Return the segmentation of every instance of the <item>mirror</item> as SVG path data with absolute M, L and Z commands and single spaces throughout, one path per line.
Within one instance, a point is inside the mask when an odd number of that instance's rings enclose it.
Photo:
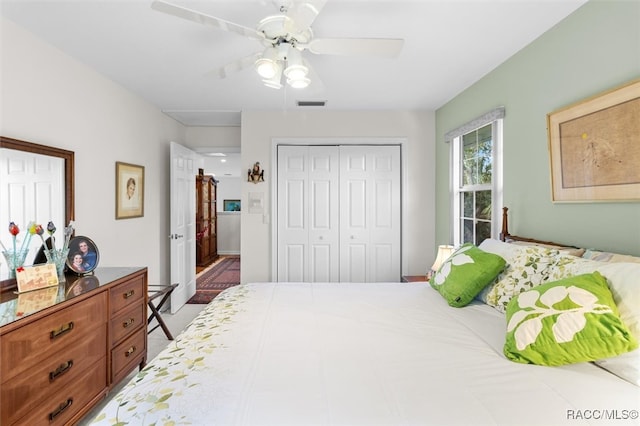
M 64 224 L 56 224 L 60 230 L 74 219 L 75 210 L 74 181 L 74 152 L 58 148 L 33 143 L 1 136 L 0 137 L 0 154 L 5 150 L 10 150 L 21 151 L 15 156 L 25 157 L 29 157 L 29 154 L 38 154 L 33 156 L 35 160 L 34 163 L 38 163 L 37 159 L 39 156 L 54 157 L 62 160 L 63 164 L 56 176 L 51 176 L 50 179 L 56 180 L 61 183 L 60 187 L 64 194 L 47 194 L 51 199 L 58 200 L 62 197 L 63 201 L 59 204 L 64 211 L 59 213 L 58 217 L 64 217 Z M 6 243 L 4 231 L 8 224 L 0 223 L 2 228 L 3 242 Z M 31 174 L 30 178 L 37 173 L 32 170 L 30 172 L 26 171 L 22 175 Z M 0 259 L 3 264 L 3 272 L 7 273 L 4 259 Z M 27 223 L 19 225 L 26 227 Z M 9 170 L 3 173 L 10 173 Z M 4 278 L 0 276 L 0 281 Z M 5 211 L 3 210 L 3 218 Z M 32 246 L 37 246 L 32 243 Z

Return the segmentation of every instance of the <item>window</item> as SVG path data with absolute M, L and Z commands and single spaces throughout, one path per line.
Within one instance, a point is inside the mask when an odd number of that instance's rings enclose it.
M 498 109 L 458 129 L 455 136 L 450 138 L 452 145 L 451 189 L 452 201 L 452 239 L 455 246 L 469 242 L 477 245 L 487 238 L 497 238 L 500 231 L 500 208 L 502 204 L 501 157 L 502 119 L 505 110 Z

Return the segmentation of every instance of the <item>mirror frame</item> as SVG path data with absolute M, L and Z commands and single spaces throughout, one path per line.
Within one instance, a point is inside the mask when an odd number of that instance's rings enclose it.
M 62 158 L 64 161 L 65 179 L 65 226 L 75 218 L 75 185 L 74 152 L 58 148 L 33 143 L 6 137 L 0 135 L 0 148 L 5 148 L 54 157 Z

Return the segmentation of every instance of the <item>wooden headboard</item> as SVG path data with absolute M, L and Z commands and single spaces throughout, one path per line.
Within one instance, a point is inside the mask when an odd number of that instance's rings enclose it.
M 560 246 L 564 247 L 579 248 L 575 246 L 568 244 L 549 241 L 540 240 L 532 238 L 516 236 L 509 233 L 508 226 L 508 207 L 503 207 L 502 223 L 502 227 L 500 235 L 500 240 L 506 241 L 507 239 L 517 241 L 528 242 L 542 244 Z

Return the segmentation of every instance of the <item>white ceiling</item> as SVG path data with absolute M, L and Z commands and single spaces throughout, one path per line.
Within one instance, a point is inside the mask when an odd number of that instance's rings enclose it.
M 265 87 L 253 69 L 246 69 L 221 80 L 204 75 L 242 56 L 263 50 L 258 41 L 168 15 L 151 9 L 151 0 L 0 0 L 1 14 L 150 102 L 186 125 L 238 125 L 241 110 L 290 110 L 321 107 L 297 107 L 297 100 L 327 100 L 326 110 L 374 110 L 389 109 L 434 110 L 441 106 L 582 5 L 587 0 L 391 0 L 329 0 L 313 25 L 314 37 L 363 37 L 404 38 L 405 44 L 399 57 L 391 59 L 304 54 L 323 83 L 323 89 L 272 89 Z M 173 3 L 253 28 L 262 17 L 278 12 L 276 5 L 271 0 L 175 0 Z

